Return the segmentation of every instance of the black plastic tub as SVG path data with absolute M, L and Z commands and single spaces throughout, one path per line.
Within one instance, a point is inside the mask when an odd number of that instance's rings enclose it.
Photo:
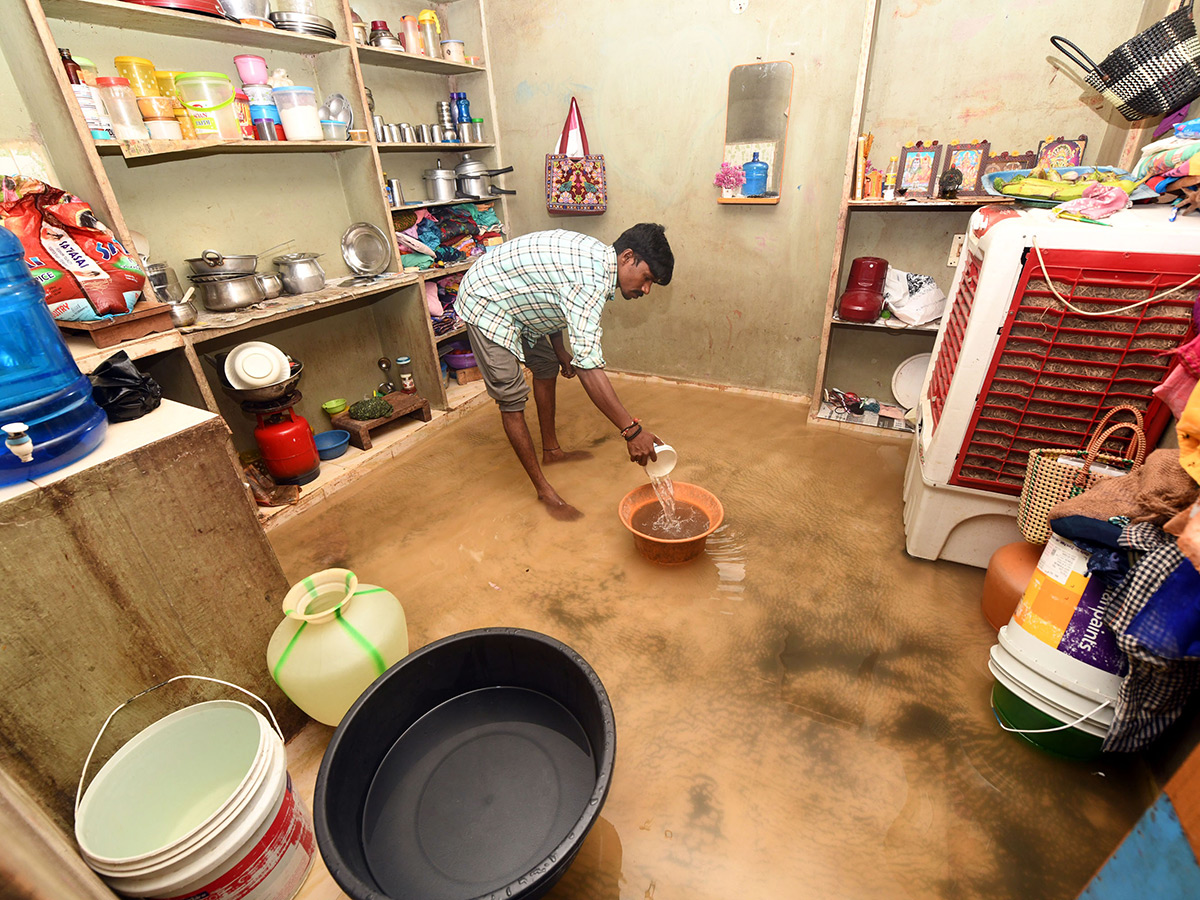
M 460 633 L 432 643 L 407 657 L 378 678 L 347 712 L 328 745 L 317 778 L 313 809 L 319 850 L 334 880 L 353 900 L 475 900 L 489 897 L 532 900 L 545 894 L 565 872 L 600 812 L 609 789 L 615 757 L 615 722 L 609 699 L 596 673 L 575 651 L 551 637 L 527 630 L 493 628 Z

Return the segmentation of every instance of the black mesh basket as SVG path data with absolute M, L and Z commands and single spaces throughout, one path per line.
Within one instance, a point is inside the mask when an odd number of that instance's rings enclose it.
M 1185 0 L 1178 10 L 1116 48 L 1098 65 L 1070 40 L 1054 35 L 1050 40 L 1056 48 L 1084 71 L 1087 83 L 1114 105 L 1127 120 L 1133 121 L 1169 113 L 1186 106 L 1200 95 L 1200 45 L 1192 15 L 1193 0 Z

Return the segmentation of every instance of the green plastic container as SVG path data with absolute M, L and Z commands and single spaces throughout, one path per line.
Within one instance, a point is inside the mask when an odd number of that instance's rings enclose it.
M 1014 735 L 1043 751 L 1059 757 L 1074 760 L 1091 760 L 1100 755 L 1103 739 L 1073 727 L 1059 731 L 1036 733 L 1017 733 Z M 1060 727 L 1066 723 L 1036 708 L 999 683 L 994 683 L 992 691 L 992 705 L 999 721 L 1010 728 L 1028 731 Z

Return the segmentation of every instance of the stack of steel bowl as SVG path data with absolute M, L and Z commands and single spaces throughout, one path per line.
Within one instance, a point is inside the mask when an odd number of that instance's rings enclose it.
M 336 38 L 336 33 L 332 21 L 321 16 L 295 12 L 270 12 L 269 17 L 276 28 L 298 33 L 329 38 Z

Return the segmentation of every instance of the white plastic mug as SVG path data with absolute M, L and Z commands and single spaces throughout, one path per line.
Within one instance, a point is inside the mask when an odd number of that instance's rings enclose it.
M 660 478 L 668 476 L 675 467 L 677 460 L 677 453 L 673 447 L 666 444 L 659 444 L 654 447 L 656 459 L 649 460 L 645 467 L 647 475 L 651 477 Z

